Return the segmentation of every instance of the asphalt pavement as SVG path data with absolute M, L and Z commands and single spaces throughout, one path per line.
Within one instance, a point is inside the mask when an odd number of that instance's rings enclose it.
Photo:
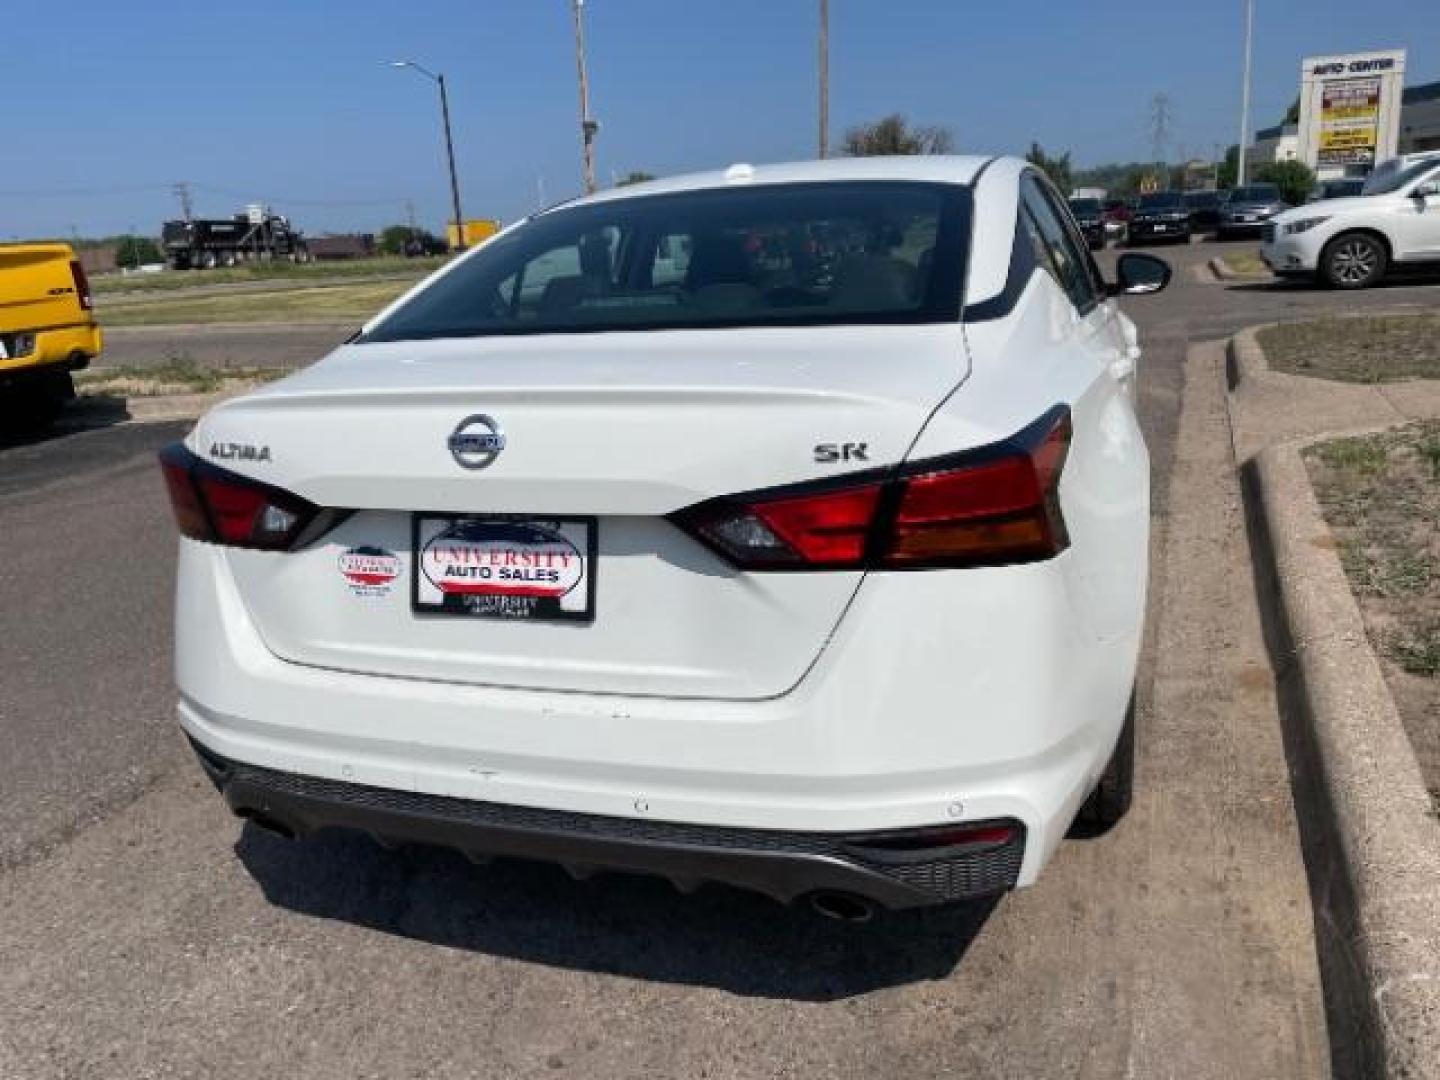
M 190 759 L 171 717 L 170 645 L 174 531 L 152 455 L 185 425 L 71 426 L 45 441 L 0 447 L 0 1016 L 0 1077 L 136 1076 L 443 1077 L 583 1076 L 587 1077 L 1316 1077 L 1329 1063 L 1305 880 L 1229 459 L 1216 353 L 1191 346 L 1250 324 L 1338 310 L 1435 304 L 1439 286 L 1387 288 L 1353 297 L 1295 286 L 1218 285 L 1199 272 L 1212 244 L 1173 251 L 1179 272 L 1168 293 L 1125 303 L 1143 329 L 1139 406 L 1155 464 L 1155 533 L 1149 637 L 1141 678 L 1140 792 L 1132 814 L 1108 836 L 1069 840 L 1036 886 L 992 903 L 888 916 L 856 928 L 713 886 L 683 897 L 662 882 L 613 875 L 575 883 L 554 867 L 500 861 L 480 868 L 439 850 L 386 851 L 341 833 L 291 844 L 233 820 Z M 247 327 L 246 348 L 305 359 L 291 329 Z

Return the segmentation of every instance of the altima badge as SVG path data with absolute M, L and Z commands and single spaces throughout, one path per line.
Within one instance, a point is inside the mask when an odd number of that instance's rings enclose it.
M 490 465 L 505 447 L 506 437 L 499 423 L 489 416 L 482 414 L 474 414 L 462 420 L 447 440 L 450 451 L 457 463 L 468 469 L 481 469 Z

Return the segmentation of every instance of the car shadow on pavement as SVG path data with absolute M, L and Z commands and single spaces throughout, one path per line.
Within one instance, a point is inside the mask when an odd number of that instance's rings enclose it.
M 1338 296 L 1351 295 L 1342 291 L 1337 293 L 1331 286 L 1316 279 L 1305 277 L 1294 277 L 1248 282 L 1232 282 L 1225 285 L 1225 291 L 1244 293 L 1310 293 L 1325 292 L 1334 293 Z M 1396 272 L 1367 289 L 1371 292 L 1382 292 L 1388 289 L 1393 289 L 1440 283 L 1440 273 L 1428 270 L 1407 268 L 1405 272 Z
M 86 395 L 83 401 L 69 402 L 54 424 L 39 430 L 24 430 L 23 426 L 13 425 L 0 415 L 0 450 L 38 445 L 84 432 L 107 428 L 130 420 L 126 398 L 106 394 Z
M 342 921 L 418 941 L 568 969 L 720 989 L 743 996 L 818 1002 L 838 1000 L 888 987 L 949 976 L 996 907 L 996 900 L 903 912 L 879 912 L 871 922 L 856 925 L 827 920 L 802 903 L 786 907 L 760 895 L 712 885 L 684 896 L 663 880 L 607 873 L 580 883 L 557 867 L 503 859 L 479 867 L 450 851 L 415 846 L 387 852 L 360 834 L 331 831 L 291 842 L 247 823 L 234 849 L 270 903 L 304 915 Z

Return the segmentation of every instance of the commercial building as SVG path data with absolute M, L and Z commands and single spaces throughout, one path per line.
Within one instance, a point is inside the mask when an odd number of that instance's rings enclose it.
M 1252 145 L 1245 150 L 1249 171 L 1267 163 L 1291 160 L 1304 161 L 1322 179 L 1367 174 L 1376 163 L 1400 154 L 1440 148 L 1440 81 L 1409 87 L 1403 86 L 1406 55 L 1404 49 L 1307 58 L 1302 65 L 1298 123 L 1284 123 L 1257 131 Z
M 1403 96 L 1398 147 L 1398 153 L 1410 153 L 1429 150 L 1440 150 L 1440 80 L 1406 89 Z

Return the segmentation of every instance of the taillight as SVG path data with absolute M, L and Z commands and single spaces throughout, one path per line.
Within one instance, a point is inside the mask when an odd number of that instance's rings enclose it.
M 732 563 L 746 570 L 914 569 L 1023 563 L 1048 559 L 1067 549 L 1069 541 L 1058 498 L 1059 483 L 1072 435 L 1069 409 L 1061 404 L 1008 440 L 960 454 L 913 463 L 883 474 L 869 472 L 840 479 L 707 501 L 673 515 L 674 520 Z
M 69 264 L 75 292 L 82 310 L 90 310 L 93 306 L 92 297 L 87 275 L 81 263 L 77 260 L 71 260 Z
M 289 550 L 322 512 L 318 508 L 298 496 L 229 471 L 202 460 L 177 442 L 161 450 L 158 456 L 180 533 L 193 539 L 230 546 L 270 550 Z

